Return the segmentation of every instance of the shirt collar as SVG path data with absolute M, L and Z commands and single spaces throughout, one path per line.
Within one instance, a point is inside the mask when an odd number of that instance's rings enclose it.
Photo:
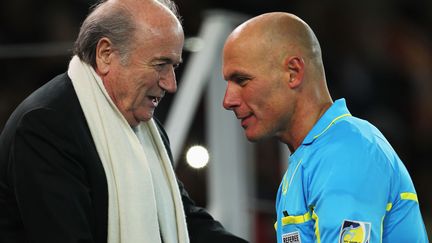
M 332 105 L 323 115 L 317 122 L 309 132 L 301 144 L 306 145 L 313 143 L 317 138 L 323 134 L 338 120 L 342 118 L 347 116 L 351 116 L 351 115 L 346 105 L 345 99 L 343 98 L 335 101 Z

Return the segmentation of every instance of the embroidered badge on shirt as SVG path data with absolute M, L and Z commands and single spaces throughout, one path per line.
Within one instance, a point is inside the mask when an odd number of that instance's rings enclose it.
M 340 233 L 339 238 L 339 243 L 370 243 L 371 223 L 367 222 L 354 221 L 350 220 L 344 220 Z
M 287 233 L 282 235 L 282 243 L 301 243 L 300 233 L 297 231 L 295 232 Z

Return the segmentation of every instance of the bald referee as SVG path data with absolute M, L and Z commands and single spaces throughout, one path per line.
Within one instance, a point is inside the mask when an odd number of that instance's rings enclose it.
M 389 143 L 379 130 L 367 121 L 352 116 L 348 109 L 346 99 L 332 100 L 327 87 L 319 43 L 310 27 L 303 21 L 294 15 L 286 13 L 268 13 L 254 18 L 242 24 L 232 32 L 225 43 L 223 57 L 223 74 L 227 82 L 226 93 L 223 102 L 225 108 L 233 111 L 239 120 L 249 141 L 256 141 L 269 137 L 276 137 L 288 146 L 292 154 L 288 162 L 288 168 L 278 189 L 276 204 L 277 221 L 275 225 L 278 243 L 309 242 L 372 243 L 387 242 L 428 242 L 415 188 L 406 168 Z

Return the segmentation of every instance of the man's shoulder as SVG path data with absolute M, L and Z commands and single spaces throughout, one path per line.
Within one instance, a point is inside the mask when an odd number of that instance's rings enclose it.
M 363 148 L 372 146 L 377 143 L 378 140 L 386 140 L 382 134 L 374 125 L 367 121 L 356 117 L 351 116 L 344 119 L 336 122 L 330 126 L 326 132 L 318 140 L 319 146 L 315 146 L 319 149 L 325 148 L 327 150 L 333 147 L 338 151 L 342 147 L 346 149 L 351 148 L 357 150 Z
M 382 157 L 386 152 L 392 150 L 390 145 L 380 131 L 373 125 L 367 121 L 354 117 L 349 117 L 334 124 L 326 130 L 326 132 L 316 140 L 308 150 L 308 154 L 313 157 L 316 163 L 322 163 L 322 162 L 339 164 L 343 161 L 353 163 L 359 162 L 364 163 L 373 162 L 370 158 L 376 156 Z
M 65 72 L 55 77 L 36 90 L 31 94 L 18 106 L 17 110 L 22 109 L 24 113 L 29 110 L 40 108 L 59 109 L 68 104 L 71 104 L 72 100 L 77 98 L 70 79 Z
M 308 170 L 312 172 L 317 170 L 324 174 L 330 174 L 335 173 L 347 175 L 372 174 L 370 171 L 379 171 L 382 178 L 392 175 L 394 164 L 396 161 L 396 154 L 381 132 L 373 125 L 367 121 L 353 117 L 349 117 L 333 125 L 320 140 L 316 140 L 317 144 L 307 152 L 308 155 L 306 163 Z
M 21 123 L 24 117 L 31 117 L 35 115 L 50 113 L 54 115 L 59 115 L 58 119 L 64 118 L 65 121 L 72 117 L 81 110 L 79 104 L 78 100 L 69 77 L 64 73 L 57 76 L 36 90 L 20 103 L 10 117 L 8 123 L 19 124 Z M 5 128 L 9 125 L 7 124 Z
M 83 113 L 69 77 L 64 73 L 54 78 L 36 90 L 23 101 L 18 106 L 11 115 L 6 123 L 1 136 L 2 140 L 13 137 L 18 130 L 23 128 L 28 129 L 36 129 L 41 126 L 49 126 L 53 130 L 58 130 L 62 127 L 65 132 L 69 128 L 76 126 L 76 124 L 81 124 L 85 126 L 85 119 Z

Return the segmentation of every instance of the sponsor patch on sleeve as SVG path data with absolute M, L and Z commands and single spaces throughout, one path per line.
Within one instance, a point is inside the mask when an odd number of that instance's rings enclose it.
M 341 229 L 339 236 L 339 243 L 370 243 L 371 225 L 371 223 L 367 222 L 356 221 L 350 220 L 344 220 Z
M 282 243 L 301 243 L 301 239 L 299 231 L 295 231 L 297 232 L 293 232 L 287 233 L 282 235 Z

